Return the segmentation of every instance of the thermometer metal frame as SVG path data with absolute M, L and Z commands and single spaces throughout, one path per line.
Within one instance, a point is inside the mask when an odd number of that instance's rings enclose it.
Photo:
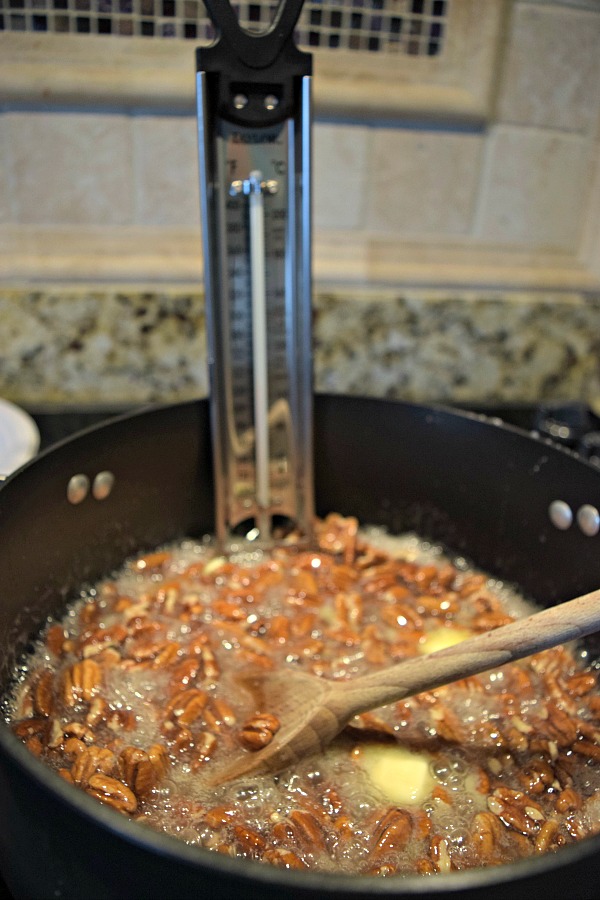
M 223 86 L 223 54 L 211 57 L 210 48 L 198 50 L 197 103 L 207 329 L 216 499 L 216 535 L 224 543 L 241 536 L 269 543 L 280 522 L 310 539 L 314 514 L 312 453 L 311 254 L 311 76 L 300 71 L 311 66 L 294 47 L 295 68 L 285 89 L 280 85 L 281 60 L 277 60 L 277 79 L 266 72 Z M 249 106 L 253 109 L 251 121 L 242 120 Z M 282 117 L 278 98 L 286 98 Z

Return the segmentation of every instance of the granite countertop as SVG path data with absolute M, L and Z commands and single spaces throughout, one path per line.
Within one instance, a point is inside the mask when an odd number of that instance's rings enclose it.
M 387 397 L 412 401 L 469 404 L 526 403 L 544 401 L 581 401 L 600 409 L 600 295 L 531 292 L 510 293 L 375 289 L 347 290 L 316 290 L 313 321 L 315 386 L 318 391 Z M 124 407 L 155 401 L 170 402 L 208 394 L 203 297 L 200 289 L 150 287 L 61 286 L 0 288 L 0 396 L 25 406 Z

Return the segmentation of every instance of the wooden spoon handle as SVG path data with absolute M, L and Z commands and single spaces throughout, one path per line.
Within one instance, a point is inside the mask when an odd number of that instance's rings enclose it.
M 352 715 L 460 680 L 466 677 L 490 670 L 565 642 L 581 638 L 600 629 L 600 589 L 587 594 L 427 655 L 413 658 L 374 673 L 341 683 L 343 687 L 340 698 L 346 708 L 352 707 Z

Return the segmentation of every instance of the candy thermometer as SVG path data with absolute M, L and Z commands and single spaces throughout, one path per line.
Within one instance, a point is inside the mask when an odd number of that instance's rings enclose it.
M 216 500 L 216 534 L 223 543 L 239 537 L 270 544 L 279 526 L 293 526 L 309 539 L 313 520 L 311 301 L 311 58 L 295 46 L 293 34 L 303 0 L 281 0 L 270 27 L 261 34 L 243 30 L 228 0 L 204 0 L 219 39 L 210 47 L 197 49 L 197 94 L 204 265 Z

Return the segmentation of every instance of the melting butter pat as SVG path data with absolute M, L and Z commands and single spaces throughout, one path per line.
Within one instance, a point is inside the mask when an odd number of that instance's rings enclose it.
M 439 627 L 427 633 L 425 639 L 419 646 L 419 652 L 423 654 L 427 654 L 435 652 L 457 644 L 473 636 L 473 632 L 465 628 L 453 627 Z
M 426 754 L 412 752 L 401 746 L 389 744 L 369 744 L 355 748 L 354 754 L 372 784 L 394 804 L 420 804 L 430 795 L 435 783 L 431 770 L 431 758 Z
M 207 562 L 203 569 L 203 574 L 207 576 L 214 573 L 224 566 L 227 560 L 224 556 L 216 556 Z

